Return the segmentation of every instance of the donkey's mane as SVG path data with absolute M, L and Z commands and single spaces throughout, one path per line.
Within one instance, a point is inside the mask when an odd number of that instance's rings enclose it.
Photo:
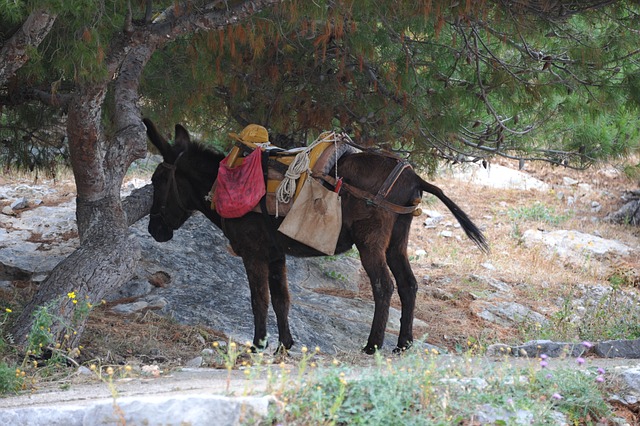
M 189 145 L 189 157 L 192 162 L 192 166 L 206 170 L 211 167 L 211 164 L 218 164 L 225 156 L 225 154 L 214 148 L 197 141 L 192 141 Z

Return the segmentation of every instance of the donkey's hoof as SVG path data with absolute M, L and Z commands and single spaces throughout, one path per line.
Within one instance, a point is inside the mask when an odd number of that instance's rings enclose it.
M 413 346 L 413 342 L 411 340 L 404 345 L 402 346 L 397 346 L 397 347 L 393 349 L 392 353 L 396 355 L 400 355 L 407 351 L 408 350 Z
M 264 344 L 260 344 L 256 345 L 256 344 L 251 345 L 251 347 L 250 349 L 252 353 L 257 353 L 262 352 L 268 348 L 268 341 L 265 341 Z
M 375 354 L 378 350 L 378 346 L 376 345 L 366 345 L 362 350 L 365 354 L 370 355 L 371 355 Z
M 293 339 L 291 338 L 287 339 L 281 340 L 280 339 L 279 346 L 283 346 L 285 349 L 289 350 L 293 347 L 295 343 Z
M 289 355 L 289 349 L 292 347 L 290 346 L 287 348 L 285 344 L 280 343 L 273 355 L 280 356 L 278 355 L 287 356 Z

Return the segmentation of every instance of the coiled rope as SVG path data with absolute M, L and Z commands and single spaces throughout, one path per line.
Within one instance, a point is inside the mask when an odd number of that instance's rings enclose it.
M 296 191 L 296 181 L 304 172 L 310 172 L 309 166 L 310 162 L 309 154 L 313 148 L 322 143 L 329 142 L 336 144 L 339 140 L 339 135 L 334 132 L 324 132 L 309 146 L 297 154 L 285 173 L 285 176 L 279 185 L 276 191 L 276 209 L 275 216 L 278 217 L 278 203 L 289 203 Z M 336 165 L 336 180 L 337 178 L 337 163 Z M 336 154 L 337 157 L 337 149 Z

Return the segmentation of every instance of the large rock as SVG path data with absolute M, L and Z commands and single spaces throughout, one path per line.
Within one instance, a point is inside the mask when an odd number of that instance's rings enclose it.
M 510 301 L 492 301 L 476 300 L 471 303 L 470 308 L 473 313 L 484 320 L 497 324 L 504 327 L 508 327 L 517 326 L 523 323 L 535 323 L 543 325 L 547 323 L 547 319 L 542 315 L 518 303 Z
M 172 240 L 165 243 L 155 242 L 148 233 L 146 218 L 131 229 L 139 238 L 142 248 L 143 258 L 138 278 L 131 283 L 131 287 L 140 288 L 139 281 L 162 271 L 168 277 L 166 286 L 154 287 L 149 294 L 160 297 L 167 302 L 160 312 L 186 324 L 202 324 L 221 331 L 239 342 L 251 341 L 253 337 L 253 318 L 250 299 L 250 291 L 241 259 L 230 254 L 227 248 L 228 243 L 221 231 L 198 212 L 175 233 Z M 310 347 L 319 346 L 324 352 L 333 352 L 338 349 L 350 351 L 359 349 L 366 343 L 374 310 L 374 303 L 359 296 L 358 282 L 363 279 L 359 260 L 348 256 L 334 256 L 321 258 L 287 258 L 289 286 L 292 298 L 290 324 L 298 349 L 303 345 Z M 387 344 L 395 344 L 400 323 L 400 310 L 391 309 L 388 327 Z M 268 331 L 271 345 L 277 344 L 277 331 L 275 315 L 270 307 Z M 120 290 L 120 297 L 127 297 L 126 287 Z M 417 320 L 416 325 L 425 324 Z
M 640 190 L 636 190 L 634 191 L 628 191 L 623 197 L 623 199 L 626 203 L 617 211 L 612 213 L 605 217 L 605 221 L 616 223 L 636 225 L 640 225 Z
M 556 254 L 565 259 L 581 262 L 587 259 L 592 258 L 601 259 L 608 255 L 619 256 L 628 256 L 632 251 L 631 247 L 625 245 L 617 241 L 605 239 L 600 237 L 572 230 L 559 230 L 546 232 L 538 230 L 531 229 L 524 232 L 523 236 L 523 240 L 526 246 L 530 247 L 537 244 L 541 244 L 547 247 L 551 252 Z
M 549 191 L 551 186 L 535 178 L 524 172 L 495 164 L 485 168 L 478 164 L 467 164 L 462 167 L 458 168 L 452 173 L 456 178 L 476 184 L 494 188 L 498 188 L 520 190 L 528 190 L 532 189 L 542 191 Z
M 22 212 L 19 217 L 0 216 L 0 280 L 27 280 L 32 279 L 39 280 L 46 275 L 61 261 L 74 251 L 78 245 L 76 220 L 75 215 L 75 202 L 71 201 L 56 207 L 41 206 L 35 209 Z
M 1 410 L 0 415 L 0 424 L 6 425 L 59 426 L 102 426 L 120 424 L 143 425 L 185 424 L 192 425 L 212 425 L 229 426 L 258 423 L 267 416 L 270 403 L 274 403 L 274 398 L 269 396 L 232 398 L 214 395 L 195 395 L 188 394 L 166 396 L 162 395 L 127 397 L 84 404 L 74 404 L 40 407 L 29 407 Z

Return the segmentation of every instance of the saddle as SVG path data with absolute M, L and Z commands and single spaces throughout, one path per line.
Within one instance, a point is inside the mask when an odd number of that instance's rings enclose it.
M 411 214 L 418 217 L 422 210 L 418 206 L 420 199 L 414 200 L 411 206 L 399 206 L 385 199 L 404 169 L 411 168 L 408 162 L 391 153 L 380 151 L 373 151 L 378 155 L 388 156 L 396 160 L 396 165 L 376 195 L 342 182 L 341 178 L 328 174 L 342 156 L 362 151 L 346 134 L 338 134 L 334 132 L 325 132 L 311 146 L 285 150 L 269 144 L 267 131 L 264 127 L 252 124 L 246 127 L 239 135 L 231 132 L 230 136 L 236 140 L 232 149 L 226 158 L 227 165 L 233 168 L 243 164 L 245 158 L 257 149 L 261 149 L 263 153 L 263 173 L 266 168 L 266 192 L 265 201 L 255 206 L 252 211 L 264 213 L 261 204 L 266 206 L 267 214 L 274 216 L 286 216 L 306 181 L 310 170 L 310 177 L 333 187 L 337 193 L 341 189 L 366 202 L 397 214 Z M 285 179 L 292 179 L 288 172 L 300 153 L 306 152 L 309 160 L 308 165 L 296 178 L 295 193 L 285 202 L 277 194 Z M 217 186 L 214 182 L 212 194 Z M 213 198 L 211 208 L 215 209 Z
M 266 207 L 269 215 L 280 216 L 286 216 L 306 181 L 308 169 L 314 177 L 327 175 L 343 155 L 359 152 L 350 142 L 347 136 L 334 133 L 324 133 L 312 146 L 308 153 L 308 168 L 300 174 L 295 185 L 295 193 L 286 201 L 278 200 L 277 194 L 278 188 L 287 177 L 287 172 L 298 155 L 305 152 L 308 148 L 304 147 L 287 150 L 271 145 L 268 141 L 267 136 L 263 135 L 263 127 L 255 125 L 249 125 L 240 135 L 230 134 L 236 140 L 233 147 L 227 157 L 227 165 L 232 168 L 242 165 L 245 159 L 256 149 L 261 149 L 266 160 L 267 167 L 266 192 Z M 260 203 L 254 207 L 253 212 L 262 212 Z M 213 201 L 211 208 L 216 209 Z

